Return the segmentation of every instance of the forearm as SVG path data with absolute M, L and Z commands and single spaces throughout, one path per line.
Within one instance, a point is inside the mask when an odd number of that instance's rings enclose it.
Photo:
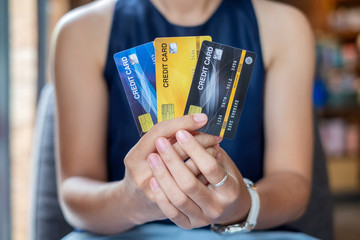
M 306 209 L 310 194 L 310 183 L 303 177 L 299 173 L 285 172 L 274 173 L 267 176 L 260 180 L 257 184 L 257 189 L 260 199 L 260 211 L 256 229 L 266 229 L 274 227 L 296 220 L 303 214 Z
M 77 228 L 99 233 L 104 234 L 110 234 L 122 232 L 136 225 L 136 219 L 134 219 L 136 215 L 133 210 L 136 203 L 134 199 L 129 199 L 129 193 L 125 193 L 124 181 L 107 183 L 93 180 L 82 177 L 71 177 L 62 182 L 60 196 L 62 209 L 66 218 L 70 224 Z

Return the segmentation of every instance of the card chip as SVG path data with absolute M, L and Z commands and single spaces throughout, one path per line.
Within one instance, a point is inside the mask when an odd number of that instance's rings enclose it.
M 202 113 L 202 108 L 194 105 L 190 105 L 188 113 L 189 115 L 192 114 L 197 114 Z
M 151 113 L 147 113 L 139 116 L 138 117 L 142 130 L 144 133 L 149 131 L 153 126 L 154 125 L 150 114 Z
M 174 104 L 162 104 L 161 109 L 162 107 L 162 118 L 163 122 L 165 120 L 169 120 L 174 119 Z

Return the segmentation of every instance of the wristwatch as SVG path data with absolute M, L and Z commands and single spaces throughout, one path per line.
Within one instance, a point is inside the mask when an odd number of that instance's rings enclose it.
M 249 213 L 247 218 L 245 222 L 229 225 L 214 224 L 213 222 L 211 225 L 211 230 L 219 234 L 230 234 L 244 232 L 249 232 L 255 228 L 260 208 L 260 201 L 258 193 L 257 193 L 255 185 L 251 180 L 244 178 L 244 181 L 247 187 L 250 194 L 251 200 L 251 205 Z

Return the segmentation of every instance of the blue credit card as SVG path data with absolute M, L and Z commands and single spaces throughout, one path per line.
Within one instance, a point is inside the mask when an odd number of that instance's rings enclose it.
M 115 54 L 114 57 L 115 63 L 117 67 L 132 113 L 138 129 L 140 136 L 144 135 L 148 131 L 157 123 L 157 110 L 156 87 L 155 58 L 155 51 L 153 41 Z

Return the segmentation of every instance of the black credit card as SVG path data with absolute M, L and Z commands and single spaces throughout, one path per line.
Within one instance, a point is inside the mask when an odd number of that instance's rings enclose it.
M 198 131 L 230 139 L 234 138 L 236 133 L 246 95 L 256 58 L 256 54 L 252 52 L 209 41 L 204 41 L 201 48 L 186 105 L 184 114 L 206 113 L 209 119 L 208 123 Z

